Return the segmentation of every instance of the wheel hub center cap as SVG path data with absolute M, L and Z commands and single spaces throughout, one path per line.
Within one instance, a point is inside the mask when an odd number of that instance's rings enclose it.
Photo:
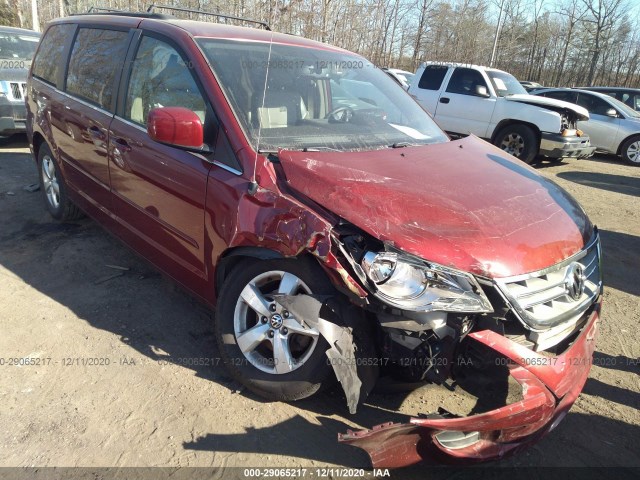
M 271 316 L 270 323 L 271 327 L 275 329 L 279 329 L 283 324 L 283 317 L 279 314 L 276 313 Z

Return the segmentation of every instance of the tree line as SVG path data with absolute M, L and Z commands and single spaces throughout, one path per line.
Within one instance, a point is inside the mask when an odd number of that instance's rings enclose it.
M 494 55 L 493 66 L 508 71 L 520 79 L 535 81 L 548 86 L 602 85 L 640 87 L 640 7 L 631 0 L 165 0 L 158 3 L 180 7 L 228 14 L 267 22 L 272 29 L 330 43 L 361 54 L 376 64 L 413 71 L 425 60 L 470 63 L 488 65 Z M 138 11 L 144 10 L 153 2 L 134 0 L 37 0 L 40 27 L 53 18 L 87 11 L 91 7 Z M 32 28 L 31 11 L 33 0 L 0 0 L 0 24 Z M 177 17 L 207 20 L 212 18 L 188 13 L 173 13 Z M 158 13 L 171 13 L 159 8 Z

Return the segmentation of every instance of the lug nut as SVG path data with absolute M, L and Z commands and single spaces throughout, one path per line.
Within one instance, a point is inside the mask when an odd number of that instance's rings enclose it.
M 262 316 L 261 318 L 261 322 L 264 324 L 267 323 L 268 320 L 266 316 Z
M 285 327 L 282 328 L 282 333 L 283 335 L 287 335 L 288 333 L 288 329 Z
M 289 318 L 289 314 L 290 315 L 288 311 L 286 310 L 284 310 L 283 313 L 283 317 L 285 318 Z
M 268 334 L 269 338 L 273 338 L 274 336 L 274 332 L 273 330 L 269 330 Z
M 271 312 L 275 312 L 276 311 L 276 307 L 275 303 L 271 303 L 273 304 L 270 304 L 269 309 Z

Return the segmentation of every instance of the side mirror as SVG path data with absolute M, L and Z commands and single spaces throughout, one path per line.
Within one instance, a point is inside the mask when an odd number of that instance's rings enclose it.
M 159 107 L 151 110 L 148 115 L 147 122 L 147 132 L 152 139 L 158 142 L 179 147 L 199 149 L 203 146 L 203 127 L 199 117 L 195 112 L 183 107 Z
M 611 108 L 606 111 L 606 115 L 612 117 L 617 117 L 618 115 L 617 111 L 613 108 Z
M 476 85 L 475 88 L 475 94 L 479 96 L 484 97 L 486 98 L 490 96 L 487 90 L 486 86 L 480 85 Z

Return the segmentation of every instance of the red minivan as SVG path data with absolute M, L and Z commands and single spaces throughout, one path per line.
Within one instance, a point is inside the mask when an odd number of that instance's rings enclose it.
M 341 435 L 339 440 L 366 449 L 374 466 L 403 466 L 431 456 L 446 461 L 495 459 L 535 441 L 555 427 L 575 401 L 588 376 L 597 331 L 602 292 L 599 236 L 583 210 L 565 191 L 511 156 L 474 136 L 451 142 L 422 108 L 385 73 L 360 56 L 328 45 L 262 29 L 183 20 L 153 13 L 83 14 L 51 21 L 42 37 L 27 84 L 27 122 L 30 145 L 37 163 L 45 205 L 55 219 L 67 222 L 85 213 L 215 309 L 215 332 L 223 361 L 234 379 L 267 399 L 289 401 L 306 398 L 338 379 L 351 411 L 367 396 L 381 374 L 414 383 L 446 383 L 469 375 L 486 382 L 498 369 L 523 388 L 518 401 L 470 415 L 436 414 Z

